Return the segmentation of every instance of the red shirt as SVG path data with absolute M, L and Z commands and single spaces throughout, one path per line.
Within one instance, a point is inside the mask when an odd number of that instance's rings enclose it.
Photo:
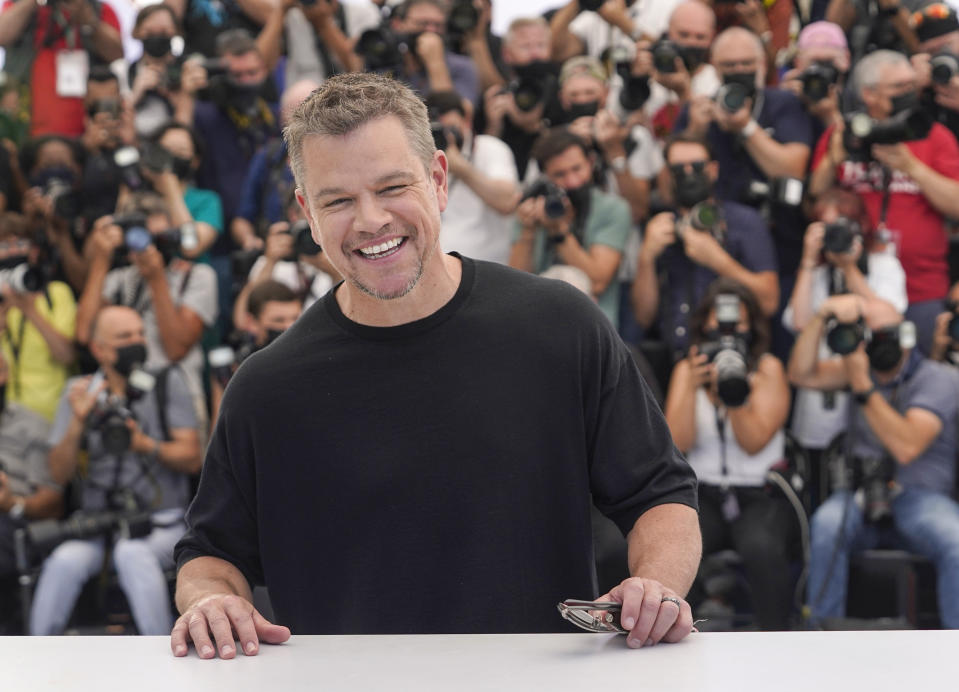
M 949 277 L 947 257 L 949 243 L 943 217 L 929 202 L 913 179 L 901 172 L 894 170 L 891 181 L 886 225 L 905 273 L 908 299 L 910 303 L 943 298 L 949 291 Z M 878 227 L 883 197 L 882 186 L 882 166 L 877 162 L 864 163 L 845 161 L 837 169 L 837 178 L 840 185 L 855 192 L 864 202 L 873 226 Z M 950 131 L 936 122 L 926 139 L 905 143 L 916 158 L 940 174 L 959 181 L 959 145 Z M 833 128 L 829 127 L 817 143 L 813 161 L 814 170 L 826 153 Z
M 34 59 L 31 69 L 30 89 L 31 93 L 31 135 L 58 134 L 69 136 L 82 136 L 84 129 L 84 104 L 82 98 L 63 98 L 56 94 L 56 55 L 59 51 L 74 47 L 67 44 L 63 30 L 52 21 L 50 5 L 36 8 L 34 26 Z M 120 31 L 119 21 L 112 8 L 107 3 L 99 3 L 101 20 Z M 56 39 L 45 48 L 43 42 L 49 30 Z M 75 48 L 80 49 L 84 47 L 77 27 Z M 9 0 L 5 0 L 2 11 L 6 11 L 13 5 Z

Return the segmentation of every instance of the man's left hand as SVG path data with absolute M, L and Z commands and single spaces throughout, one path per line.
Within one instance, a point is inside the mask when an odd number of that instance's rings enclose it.
M 717 240 L 708 232 L 696 230 L 687 225 L 683 230 L 681 237 L 687 257 L 695 263 L 708 268 L 713 269 L 716 261 L 724 250 Z
M 901 143 L 884 145 L 876 144 L 872 145 L 872 155 L 877 161 L 892 170 L 897 170 L 910 176 L 913 165 L 917 160 L 905 143 Z
M 632 576 L 596 600 L 622 603 L 620 621 L 623 627 L 628 630 L 627 643 L 631 648 L 654 645 L 662 641 L 673 643 L 683 640 L 693 629 L 693 619 L 690 605 L 675 592 L 656 580 Z
M 142 277 L 148 282 L 164 278 L 165 265 L 162 256 L 155 246 L 151 245 L 141 252 L 132 253 L 134 263 Z
M 34 310 L 37 298 L 40 294 L 36 292 L 25 292 L 21 293 L 14 290 L 8 286 L 5 286 L 0 293 L 3 297 L 6 307 L 14 307 L 20 309 L 25 317 L 32 313 Z
M 738 133 L 748 124 L 752 116 L 752 111 L 753 103 L 752 99 L 746 99 L 745 103 L 739 110 L 734 113 L 730 113 L 721 107 L 714 107 L 714 113 L 715 121 L 722 130 L 727 132 Z
M 860 391 L 865 390 L 872 386 L 872 381 L 870 375 L 870 366 L 868 357 L 865 350 L 865 345 L 861 343 L 854 351 L 842 357 L 850 387 L 855 391 Z
M 423 32 L 418 38 L 415 47 L 415 51 L 417 55 L 424 64 L 441 61 L 445 61 L 445 45 L 443 39 L 437 34 L 433 32 Z

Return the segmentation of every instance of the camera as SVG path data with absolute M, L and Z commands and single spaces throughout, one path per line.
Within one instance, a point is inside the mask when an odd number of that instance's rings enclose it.
M 475 29 L 479 21 L 480 15 L 472 0 L 453 0 L 448 11 L 447 28 L 447 34 L 450 38 L 452 42 L 458 44 L 464 35 Z
M 760 180 L 751 180 L 744 190 L 741 202 L 754 207 L 762 207 L 768 204 L 780 207 L 798 208 L 802 202 L 805 189 L 803 181 L 797 178 L 782 177 L 784 178 L 775 178 L 767 182 Z
M 114 215 L 114 223 L 120 226 L 124 234 L 124 244 L 129 251 L 142 252 L 151 245 L 155 245 L 161 252 L 167 262 L 178 250 L 191 251 L 197 248 L 199 241 L 195 224 L 189 223 L 154 234 L 147 229 L 147 219 L 145 215 L 140 213 Z
M 799 76 L 802 83 L 802 94 L 808 102 L 815 103 L 828 96 L 830 86 L 838 83 L 840 72 L 831 61 L 816 61 Z
M 855 492 L 854 498 L 868 521 L 877 522 L 891 515 L 891 502 L 893 497 L 891 483 L 895 476 L 895 463 L 889 456 L 858 457 L 848 458 L 834 439 L 825 460 L 832 490 L 846 490 Z
M 845 217 L 840 217 L 835 221 L 825 225 L 823 241 L 823 246 L 825 251 L 837 254 L 841 254 L 849 252 L 852 247 L 855 238 L 861 235 L 861 230 L 859 224 L 855 221 Z
M 383 26 L 365 30 L 359 37 L 355 46 L 355 51 L 364 61 L 366 70 L 374 72 L 394 72 L 400 69 L 404 54 L 413 50 L 415 43 L 415 36 L 407 37 L 405 41 Z
M 99 99 L 94 101 L 87 106 L 87 115 L 92 118 L 101 113 L 108 113 L 113 118 L 119 118 L 121 110 L 121 105 L 119 101 L 115 99 Z
M 137 191 L 143 188 L 145 184 L 144 180 L 140 172 L 140 163 L 141 159 L 139 150 L 133 146 L 124 146 L 115 151 L 113 157 L 114 163 L 118 170 L 121 183 L 132 191 Z
M 42 195 L 52 201 L 53 215 L 60 219 L 71 220 L 80 214 L 81 206 L 80 195 L 74 190 L 71 181 L 56 177 L 47 179 L 42 189 Z
M 754 89 L 738 82 L 730 82 L 719 87 L 715 96 L 715 102 L 728 113 L 735 113 L 744 107 L 745 103 L 753 94 Z
M 932 57 L 930 61 L 931 73 L 931 78 L 934 83 L 943 86 L 948 85 L 952 78 L 959 73 L 959 56 L 949 53 L 944 52 Z
M 581 11 L 597 11 L 602 5 L 605 0 L 579 0 L 579 7 Z
M 704 342 L 699 345 L 699 352 L 707 355 L 708 361 L 715 365 L 717 376 L 717 391 L 720 401 L 728 407 L 733 408 L 743 405 L 748 398 L 750 391 L 747 362 L 749 354 L 748 346 L 742 336 L 738 334 L 737 328 L 740 318 L 740 298 L 733 294 L 718 294 L 715 301 L 715 311 L 720 333 L 715 340 Z
M 36 292 L 42 290 L 46 282 L 44 272 L 38 267 L 32 266 L 27 261 L 10 268 L 0 269 L 0 290 L 9 287 L 13 292 L 18 293 Z
M 141 538 L 149 535 L 154 525 L 149 512 L 141 510 L 133 494 L 128 489 L 117 493 L 111 498 L 110 504 L 117 509 L 97 511 L 79 511 L 62 521 L 52 519 L 32 522 L 28 523 L 26 527 L 27 538 L 34 549 L 42 553 L 50 550 L 66 540 L 77 540 L 112 534 L 116 534 L 118 538 Z
M 316 256 L 322 251 L 321 246 L 315 242 L 309 223 L 306 219 L 302 219 L 293 223 L 290 227 L 288 233 L 293 236 L 293 253 L 288 259 L 291 261 L 296 261 L 302 256 Z
M 857 112 L 847 115 L 845 122 L 846 126 L 843 135 L 843 143 L 850 160 L 863 162 L 871 160 L 871 146 L 875 144 L 893 144 L 924 139 L 930 132 L 933 122 L 931 115 L 920 107 L 903 111 L 883 120 L 874 119 L 864 112 Z
M 227 343 L 211 350 L 208 355 L 208 363 L 212 375 L 222 387 L 226 387 L 238 367 L 251 355 L 257 350 L 253 336 L 247 332 L 236 330 L 229 335 Z
M 615 47 L 611 50 L 610 58 L 613 68 L 610 72 L 614 72 L 619 75 L 622 85 L 619 95 L 619 102 L 624 111 L 631 112 L 641 109 L 649 98 L 651 93 L 648 75 L 632 75 L 632 58 L 628 49 L 620 47 Z
M 541 177 L 531 183 L 522 196 L 521 202 L 531 198 L 536 198 L 540 197 L 544 198 L 544 205 L 546 216 L 551 219 L 557 219 L 563 217 L 566 212 L 565 200 L 568 198 L 565 191 L 547 178 Z
M 449 140 L 446 129 L 443 124 L 435 120 L 430 122 L 431 132 L 436 149 L 444 151 L 448 148 Z
M 831 351 L 838 355 L 847 355 L 851 353 L 866 339 L 867 329 L 862 317 L 851 323 L 841 323 L 833 316 L 828 319 L 825 326 L 826 342 Z
M 698 231 L 709 233 L 722 245 L 725 241 L 725 233 L 726 229 L 724 216 L 720 207 L 716 204 L 707 200 L 696 204 L 690 210 L 685 219 L 689 226 Z M 676 233 L 676 243 L 681 245 L 684 223 L 677 223 L 675 227 Z
M 653 65 L 656 70 L 663 73 L 675 73 L 677 70 L 675 63 L 676 59 L 682 59 L 682 46 L 669 39 L 661 38 L 654 43 L 650 49 L 652 56 Z
M 557 68 L 552 64 L 541 61 L 535 61 L 526 65 L 520 65 L 513 67 L 516 77 L 509 82 L 504 91 L 513 95 L 515 103 L 518 109 L 524 112 L 530 112 L 540 105 L 548 102 L 558 89 Z

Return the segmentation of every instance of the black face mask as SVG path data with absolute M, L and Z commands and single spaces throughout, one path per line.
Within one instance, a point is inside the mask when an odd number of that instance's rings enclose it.
M 708 48 L 693 46 L 686 46 L 680 45 L 680 56 L 688 72 L 692 73 L 705 62 L 708 52 Z
M 593 101 L 588 103 L 572 104 L 569 109 L 564 110 L 567 118 L 567 122 L 572 122 L 581 117 L 590 116 L 595 116 L 599 108 L 599 101 Z
M 592 186 L 591 182 L 588 182 L 578 187 L 564 190 L 571 204 L 577 213 L 582 213 L 586 208 L 589 202 Z
M 675 203 L 680 207 L 688 209 L 709 198 L 712 193 L 712 184 L 707 173 L 703 171 L 688 173 L 674 176 Z
M 887 372 L 893 370 L 899 363 L 903 354 L 902 348 L 899 342 L 899 329 L 896 327 L 891 329 L 879 330 L 873 333 L 871 341 L 866 347 L 866 352 L 872 369 L 881 372 Z
M 30 178 L 30 185 L 34 187 L 46 188 L 49 183 L 55 179 L 63 181 L 66 185 L 73 187 L 76 180 L 76 174 L 72 168 L 61 165 L 57 165 L 41 169 L 35 173 Z
M 172 156 L 172 172 L 181 180 L 189 179 L 192 175 L 192 163 L 191 159 L 174 156 Z
M 13 255 L 0 260 L 0 270 L 5 270 L 14 268 L 28 261 L 27 256 L 25 255 Z
M 136 366 L 141 366 L 146 362 L 147 356 L 146 344 L 136 343 L 117 348 L 117 357 L 113 367 L 119 374 L 128 378 Z
M 892 107 L 891 116 L 907 111 L 916 110 L 919 106 L 919 96 L 917 91 L 910 91 L 892 98 L 891 101 Z
M 161 58 L 171 54 L 171 38 L 164 35 L 152 35 L 145 37 L 142 41 L 144 52 L 147 55 L 154 58 Z
M 560 71 L 560 64 L 555 62 L 537 60 L 524 65 L 517 65 L 513 67 L 517 77 L 527 80 L 538 80 L 545 79 L 549 77 L 557 77 Z
M 285 330 L 268 329 L 266 332 L 266 339 L 263 348 L 269 345 L 272 343 L 279 337 L 283 334 Z
M 237 84 L 230 82 L 228 92 L 228 103 L 245 115 L 253 116 L 258 113 L 257 103 L 263 86 L 263 82 L 252 84 Z
M 726 85 L 735 83 L 740 84 L 748 89 L 748 97 L 754 99 L 756 94 L 756 83 L 757 73 L 754 71 L 750 72 L 743 72 L 731 73 L 723 75 L 723 84 Z

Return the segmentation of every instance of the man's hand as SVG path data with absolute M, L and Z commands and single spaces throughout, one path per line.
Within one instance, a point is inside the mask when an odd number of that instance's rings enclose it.
M 140 274 L 147 283 L 165 278 L 165 267 L 162 255 L 154 245 L 150 245 L 141 252 L 132 253 L 133 257 L 133 262 Z
M 708 356 L 699 352 L 698 346 L 693 345 L 690 348 L 687 358 L 689 363 L 690 371 L 689 383 L 691 389 L 695 391 L 700 387 L 711 384 L 713 380 L 715 367 L 708 360 Z
M 623 627 L 628 630 L 627 645 L 633 648 L 655 645 L 661 641 L 672 643 L 680 641 L 693 630 L 693 619 L 689 604 L 672 590 L 655 580 L 632 576 L 596 600 L 617 602 L 622 604 L 620 621 Z
M 22 207 L 24 215 L 34 223 L 42 221 L 46 221 L 53 218 L 53 202 L 50 198 L 45 196 L 40 188 L 36 187 L 31 187 L 25 193 L 22 202 Z
M 860 296 L 853 294 L 845 294 L 832 296 L 822 303 L 819 309 L 819 314 L 823 316 L 834 316 L 839 323 L 847 324 L 856 322 L 863 314 L 864 303 L 864 299 Z
M 91 246 L 94 257 L 110 261 L 116 248 L 122 246 L 124 242 L 123 232 L 120 226 L 114 223 L 112 216 L 105 216 L 95 220 L 91 235 Z
M 599 8 L 597 12 L 606 22 L 612 26 L 621 28 L 626 34 L 632 34 L 631 30 L 627 30 L 627 27 L 632 27 L 632 21 L 628 14 L 625 0 L 606 0 Z
M 207 71 L 204 65 L 202 57 L 191 57 L 183 63 L 181 74 L 181 85 L 180 92 L 192 96 L 198 91 L 206 87 L 208 83 L 208 78 Z
M 193 643 L 201 659 L 213 659 L 218 649 L 221 659 L 231 659 L 235 656 L 234 631 L 245 655 L 257 655 L 260 640 L 273 644 L 279 644 L 288 640 L 291 632 L 287 627 L 271 624 L 246 600 L 236 595 L 214 594 L 201 599 L 184 612 L 176 622 L 171 633 L 171 650 L 176 657 L 186 656 L 189 643 Z M 214 636 L 211 642 L 210 633 Z
M 928 87 L 932 84 L 931 55 L 927 53 L 918 53 L 910 56 L 910 61 L 916 74 L 916 86 L 921 91 Z
M 848 251 L 841 253 L 825 252 L 825 259 L 833 265 L 845 271 L 850 269 L 857 264 L 863 251 L 862 239 L 858 236 L 853 238 L 852 243 Z
M 822 250 L 825 230 L 825 224 L 821 222 L 814 222 L 808 226 L 803 241 L 803 252 L 801 262 L 802 266 L 807 269 L 812 269 L 820 263 L 820 255 Z
M 567 127 L 568 131 L 576 135 L 585 141 L 589 145 L 593 143 L 594 126 L 595 116 L 581 116 L 572 122 Z
M 14 307 L 20 309 L 24 316 L 27 317 L 35 312 L 35 306 L 37 298 L 42 294 L 38 292 L 26 292 L 22 293 L 15 291 L 7 284 L 0 292 L 2 296 L 5 308 L 10 308 Z
M 842 357 L 843 364 L 845 368 L 850 387 L 854 391 L 861 391 L 869 389 L 872 385 L 872 380 L 870 376 L 870 366 L 864 343 L 860 343 L 856 350 Z
M 522 201 L 518 206 L 515 213 L 518 221 L 523 228 L 528 229 L 535 229 L 539 222 L 539 217 L 542 199 L 532 197 Z
M 276 262 L 283 261 L 291 255 L 293 251 L 293 237 L 289 232 L 290 226 L 287 222 L 277 222 L 270 226 L 265 244 L 264 255 L 269 262 Z
M 713 270 L 717 260 L 725 252 L 719 242 L 709 232 L 697 230 L 687 225 L 683 230 L 681 237 L 687 257 L 695 263 Z
M 161 91 L 161 85 L 164 79 L 164 75 L 160 68 L 153 65 L 145 64 L 141 64 L 138 70 L 131 89 L 133 103 L 138 103 L 148 91 Z
M 953 311 L 946 311 L 937 315 L 933 334 L 931 351 L 930 356 L 933 360 L 943 361 L 950 349 L 956 347 L 949 333 L 949 326 L 955 314 Z
M 417 39 L 415 47 L 415 53 L 424 65 L 436 62 L 445 61 L 445 46 L 442 37 L 433 32 L 423 32 Z
M 693 133 L 699 136 L 705 136 L 710 124 L 716 119 L 716 114 L 719 109 L 710 97 L 702 95 L 691 97 L 689 108 L 689 114 L 688 129 Z
M 877 161 L 892 170 L 897 170 L 907 175 L 911 175 L 911 171 L 917 160 L 905 143 L 901 142 L 900 143 L 883 145 L 877 144 L 872 145 L 872 155 Z
M 647 223 L 643 240 L 642 251 L 648 253 L 648 257 L 654 260 L 658 258 L 666 248 L 676 242 L 676 222 L 675 215 L 671 212 L 661 212 L 650 219 Z
M 487 133 L 496 136 L 501 136 L 503 123 L 509 109 L 512 98 L 512 94 L 504 90 L 502 86 L 495 85 L 488 88 L 484 93 L 484 107 L 487 119 Z
M 600 110 L 594 120 L 594 133 L 596 141 L 608 160 L 618 155 L 625 156 L 625 143 L 630 131 L 621 123 L 617 117 L 607 110 Z
M 959 76 L 953 76 L 950 80 L 948 84 L 944 85 L 937 84 L 934 86 L 936 103 L 944 108 L 955 111 L 959 111 Z
M 752 99 L 747 98 L 741 108 L 734 113 L 730 113 L 721 107 L 714 107 L 714 117 L 717 124 L 723 131 L 737 133 L 741 131 L 748 123 L 751 119 L 752 115 L 753 102 Z
M 736 6 L 737 12 L 744 26 L 760 37 L 770 30 L 770 26 L 763 3 L 758 0 L 741 0 Z
M 675 70 L 672 72 L 661 72 L 657 70 L 653 71 L 652 78 L 663 86 L 677 94 L 681 102 L 688 100 L 691 94 L 691 75 L 686 68 L 685 64 L 681 58 L 677 57 L 675 60 Z
M 90 385 L 92 379 L 91 375 L 73 383 L 68 391 L 67 398 L 74 416 L 79 422 L 84 422 L 91 412 L 96 404 L 97 398 L 107 385 L 106 381 L 102 381 L 93 391 L 89 391 Z

